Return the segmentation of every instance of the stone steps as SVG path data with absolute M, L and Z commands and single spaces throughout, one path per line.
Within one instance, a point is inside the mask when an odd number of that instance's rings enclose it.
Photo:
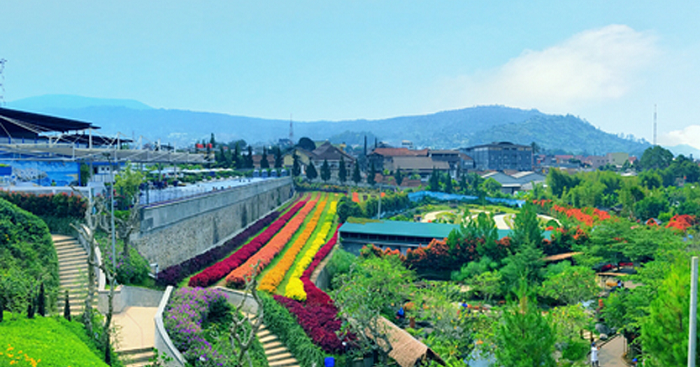
M 83 312 L 84 304 L 87 293 L 87 273 L 88 267 L 87 258 L 87 254 L 85 250 L 76 239 L 70 237 L 59 235 L 52 235 L 56 251 L 58 255 L 59 275 L 60 288 L 58 297 L 57 312 L 62 314 L 65 301 L 65 291 L 69 290 L 69 298 L 71 309 L 71 315 L 75 316 Z M 97 305 L 97 299 L 96 295 L 93 304 Z
M 149 364 L 149 360 L 154 356 L 153 348 L 138 348 L 140 349 L 121 350 L 116 352 L 120 359 L 124 364 L 124 366 L 137 367 L 141 367 Z
M 262 323 L 256 335 L 256 336 L 263 346 L 268 363 L 270 367 L 300 367 L 299 363 L 278 338 L 266 328 Z M 252 321 L 255 317 L 255 315 L 247 314 L 243 314 Z

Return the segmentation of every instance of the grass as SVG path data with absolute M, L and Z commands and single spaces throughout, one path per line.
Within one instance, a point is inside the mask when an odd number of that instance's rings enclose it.
M 285 276 L 282 282 L 278 286 L 276 294 L 280 295 L 284 295 L 286 287 L 289 282 L 292 273 L 296 267 L 300 259 L 312 245 L 316 237 L 320 231 L 327 215 L 332 199 L 328 198 L 330 199 L 327 204 L 319 220 L 318 224 L 309 238 L 298 254 L 294 262 Z
M 313 210 L 306 218 L 303 223 L 291 238 L 285 246 L 285 247 L 272 261 L 258 276 L 258 280 L 260 280 L 270 271 L 274 268 L 285 255 L 291 246 L 301 234 L 308 224 L 313 216 Z M 323 198 L 328 194 L 314 192 L 312 198 L 317 197 L 319 202 L 323 200 Z M 325 213 L 326 209 L 324 207 L 324 211 L 321 216 L 321 221 Z
M 28 319 L 24 316 L 20 316 L 5 312 L 3 321 L 0 326 L 0 365 L 8 365 L 19 356 L 21 360 L 11 365 L 24 366 L 32 366 L 30 359 L 37 361 L 39 366 L 107 366 L 99 356 L 101 354 L 85 333 L 83 325 L 77 321 L 70 322 L 60 317 L 44 317 L 38 316 L 33 319 Z

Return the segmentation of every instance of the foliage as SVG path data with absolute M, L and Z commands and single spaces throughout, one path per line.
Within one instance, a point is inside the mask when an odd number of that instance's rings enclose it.
M 120 208 L 127 208 L 138 202 L 139 188 L 144 179 L 144 174 L 140 171 L 132 168 L 131 164 L 127 163 L 123 169 L 116 175 L 115 180 L 114 188 L 121 204 Z
M 6 320 L 0 324 L 0 365 L 7 366 L 11 365 L 24 366 L 64 366 L 68 365 L 77 366 L 108 366 L 100 358 L 101 353 L 86 333 L 82 324 L 76 321 L 69 321 L 59 317 L 40 317 L 32 319 L 28 319 L 18 315 L 6 313 Z
M 376 174 L 376 169 L 374 163 L 374 161 L 372 161 L 370 165 L 370 167 L 367 173 L 367 183 L 370 185 L 374 185 L 376 182 L 375 178 Z
M 353 168 L 352 179 L 352 180 L 355 184 L 359 184 L 361 180 L 360 168 L 359 167 L 359 161 L 356 161 L 356 162 Z
M 502 285 L 504 294 L 515 290 L 522 281 L 528 282 L 528 286 L 539 284 L 542 281 L 544 261 L 543 260 L 544 256 L 542 251 L 532 244 L 526 244 L 519 249 L 515 254 L 503 260 L 505 266 L 499 271 L 503 280 Z
M 569 305 L 575 304 L 582 301 L 590 300 L 596 296 L 600 290 L 595 278 L 595 272 L 589 268 L 581 266 L 572 266 L 566 261 L 557 266 L 549 266 L 540 291 L 541 295 Z
M 293 235 L 301 226 L 308 215 L 314 208 L 317 202 L 316 199 L 305 203 L 298 213 L 287 222 L 285 226 L 260 249 L 253 255 L 248 258 L 245 262 L 234 269 L 226 276 L 226 283 L 228 287 L 242 287 L 250 277 L 257 276 L 274 258 L 286 245 Z
M 316 145 L 313 140 L 307 137 L 304 137 L 300 138 L 297 144 L 297 146 L 308 151 L 312 151 L 316 149 Z
M 58 277 L 58 258 L 48 229 L 44 223 L 34 215 L 0 198 L 0 297 L 5 308 L 16 313 L 25 311 L 29 302 L 34 296 L 40 282 L 45 283 L 49 306 L 56 303 L 59 282 Z
M 512 241 L 514 249 L 516 250 L 522 246 L 529 245 L 537 246 L 541 244 L 543 239 L 542 229 L 541 229 L 534 205 L 526 203 L 515 217 L 513 221 L 514 225 L 512 236 Z
M 316 169 L 315 166 L 311 160 L 306 168 L 306 175 L 309 180 L 312 181 L 319 176 Z
M 536 298 L 533 294 L 528 292 L 526 286 L 520 286 L 518 304 L 512 305 L 502 313 L 502 322 L 497 329 L 495 337 L 497 346 L 495 356 L 499 365 L 517 367 L 551 367 L 556 366 L 553 356 L 556 334 L 549 317 L 543 316 L 536 303 Z
M 347 170 L 345 162 L 343 156 L 341 155 L 340 161 L 339 163 L 338 178 L 341 183 L 345 183 L 347 179 Z
M 157 283 L 162 286 L 169 285 L 176 285 L 186 277 L 212 265 L 216 261 L 220 260 L 247 241 L 253 235 L 259 232 L 275 220 L 279 216 L 280 212 L 273 212 L 252 224 L 240 233 L 220 246 L 214 248 L 202 254 L 200 254 L 180 264 L 174 265 L 159 272 L 157 276 Z
M 237 268 L 254 254 L 276 234 L 306 203 L 305 201 L 300 201 L 291 208 L 285 214 L 280 217 L 261 233 L 228 257 L 225 259 L 207 268 L 200 273 L 192 277 L 189 282 L 189 286 L 208 286 L 215 283 Z
M 321 172 L 320 176 L 323 181 L 327 181 L 330 180 L 331 176 L 331 170 L 327 160 L 325 158 L 324 161 L 321 167 Z
M 292 174 L 295 178 L 296 177 L 300 176 L 301 172 L 301 168 L 300 159 L 296 153 L 296 150 L 293 155 L 293 161 Z
M 671 163 L 673 159 L 673 153 L 666 149 L 660 146 L 656 145 L 646 149 L 642 155 L 640 160 L 640 164 L 641 168 L 646 170 L 653 169 L 663 169 L 668 167 Z
M 322 349 L 315 345 L 287 309 L 281 305 L 270 296 L 263 293 L 260 297 L 264 313 L 263 320 L 268 330 L 279 338 L 282 343 L 299 362 L 302 367 L 322 366 L 325 355 Z
M 43 194 L 37 195 L 21 192 L 0 190 L 0 199 L 3 199 L 35 215 L 53 217 L 68 217 L 80 220 L 83 220 L 86 207 L 86 200 L 77 195 L 63 193 L 59 194 Z
M 355 262 L 356 256 L 346 251 L 339 248 L 335 251 L 327 264 L 325 269 L 328 273 L 330 280 L 341 274 L 345 274 L 349 272 L 352 265 Z
M 394 178 L 396 182 L 397 186 L 401 186 L 402 183 L 404 179 L 404 175 L 400 168 L 401 167 L 398 167 L 394 175 Z

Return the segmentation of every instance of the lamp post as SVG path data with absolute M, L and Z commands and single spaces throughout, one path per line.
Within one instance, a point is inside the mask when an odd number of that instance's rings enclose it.
M 116 238 L 115 234 L 114 211 L 114 186 L 115 182 L 112 158 L 110 153 L 105 152 L 110 168 L 111 183 L 110 190 L 110 212 L 111 228 L 112 250 L 112 258 L 113 268 L 116 273 Z M 116 150 L 114 150 L 115 161 L 116 159 Z

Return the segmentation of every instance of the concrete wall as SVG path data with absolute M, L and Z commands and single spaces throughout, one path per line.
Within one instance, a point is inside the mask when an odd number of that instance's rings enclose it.
M 150 289 L 137 287 L 120 285 L 115 290 L 113 301 L 113 313 L 120 313 L 128 307 L 158 307 L 164 293 L 165 292 Z M 103 289 L 98 291 L 98 310 L 104 314 L 108 312 L 108 300 L 109 290 Z
M 142 208 L 140 230 L 132 239 L 139 251 L 152 263 L 157 263 L 160 270 L 182 262 L 224 242 L 253 222 L 289 199 L 292 192 L 292 182 L 290 177 L 272 179 L 220 191 L 214 191 L 209 194 Z

